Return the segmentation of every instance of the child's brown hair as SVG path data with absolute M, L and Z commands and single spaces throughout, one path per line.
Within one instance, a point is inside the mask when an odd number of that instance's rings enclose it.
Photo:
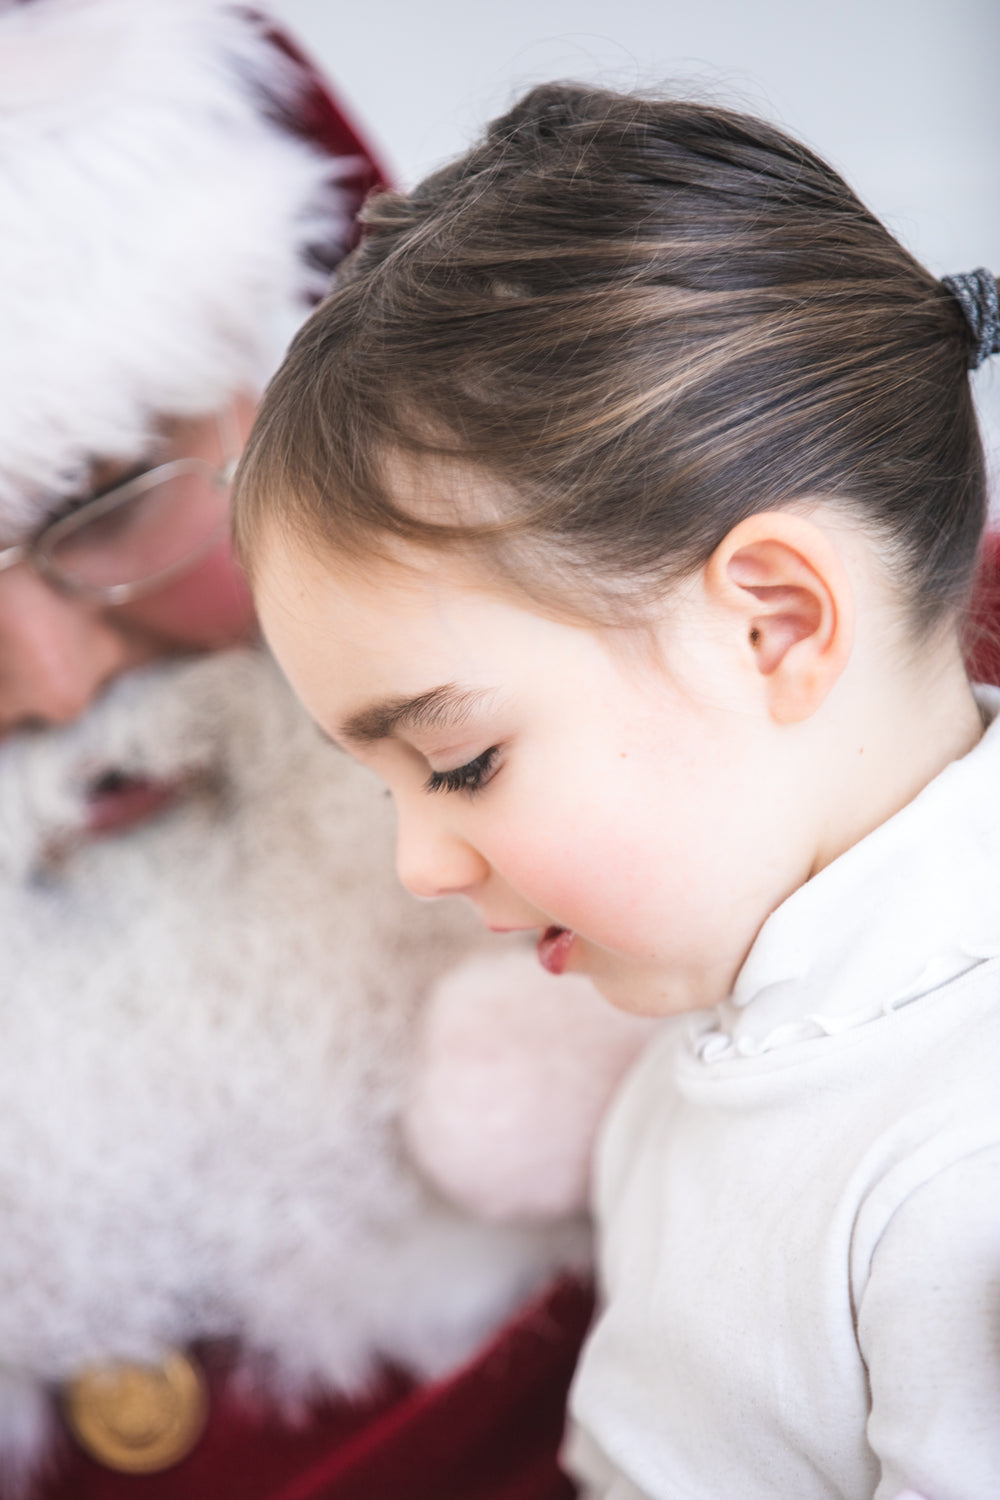
M 464 551 L 544 604 L 593 621 L 621 620 L 706 559 L 729 530 L 750 513 L 807 498 L 837 501 L 873 528 L 919 627 L 929 627 L 965 603 L 987 505 L 984 465 L 967 375 L 971 333 L 956 299 L 901 247 L 829 166 L 775 128 L 751 117 L 695 103 L 624 96 L 573 84 L 537 87 L 488 130 L 484 143 L 407 194 L 377 196 L 364 210 L 365 235 L 332 293 L 304 326 L 264 401 L 237 480 L 236 527 L 239 549 L 251 565 L 262 522 L 355 559 L 392 552 L 394 540 Z

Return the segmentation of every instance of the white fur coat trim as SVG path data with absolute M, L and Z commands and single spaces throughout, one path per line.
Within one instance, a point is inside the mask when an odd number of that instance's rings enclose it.
M 401 1117 L 413 1080 L 417 1028 L 429 987 L 483 940 L 478 922 L 456 904 L 418 905 L 394 878 L 392 809 L 376 780 L 323 741 L 262 653 L 249 650 L 153 667 L 118 681 L 82 721 L 62 731 L 13 736 L 0 746 L 0 1196 L 0 1496 L 8 1497 L 49 1446 L 49 1388 L 91 1362 L 150 1358 L 195 1339 L 237 1339 L 259 1386 L 277 1397 L 359 1389 L 380 1357 L 429 1375 L 451 1367 L 555 1267 L 582 1254 L 579 1223 L 486 1226 L 450 1208 L 418 1173 L 402 1142 Z M 185 770 L 191 794 L 171 812 L 112 839 L 74 842 L 87 780 L 109 767 L 155 775 Z M 522 983 L 504 965 L 499 984 Z M 56 835 L 63 857 L 45 859 Z

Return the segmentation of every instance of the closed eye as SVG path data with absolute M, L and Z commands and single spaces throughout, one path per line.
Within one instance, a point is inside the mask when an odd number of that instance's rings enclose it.
M 499 746 L 493 746 L 474 759 L 463 765 L 447 771 L 431 773 L 424 785 L 424 792 L 464 792 L 471 795 L 477 792 L 485 786 L 495 771 L 499 752 Z

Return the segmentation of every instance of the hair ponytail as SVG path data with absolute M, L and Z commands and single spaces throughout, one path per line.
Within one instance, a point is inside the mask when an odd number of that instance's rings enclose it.
M 399 540 L 470 552 L 543 603 L 593 620 L 622 619 L 706 560 L 731 527 L 755 511 L 807 499 L 848 507 L 879 537 L 918 627 L 928 627 L 966 602 L 986 512 L 985 469 L 968 379 L 970 333 L 952 296 L 897 242 L 826 163 L 773 126 L 751 117 L 685 101 L 657 101 L 560 83 L 535 89 L 491 126 L 482 144 L 405 195 L 376 197 L 363 212 L 368 231 L 334 291 L 301 332 L 265 400 L 239 483 L 237 529 L 244 555 L 275 494 L 282 496 L 281 524 L 342 552 L 371 555 Z

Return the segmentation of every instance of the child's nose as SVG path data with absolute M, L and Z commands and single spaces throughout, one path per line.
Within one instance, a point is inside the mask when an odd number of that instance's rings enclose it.
M 484 883 L 489 873 L 488 862 L 469 844 L 449 831 L 435 829 L 422 820 L 405 819 L 400 811 L 397 851 L 397 872 L 402 883 L 414 895 L 426 899 L 472 893 Z

